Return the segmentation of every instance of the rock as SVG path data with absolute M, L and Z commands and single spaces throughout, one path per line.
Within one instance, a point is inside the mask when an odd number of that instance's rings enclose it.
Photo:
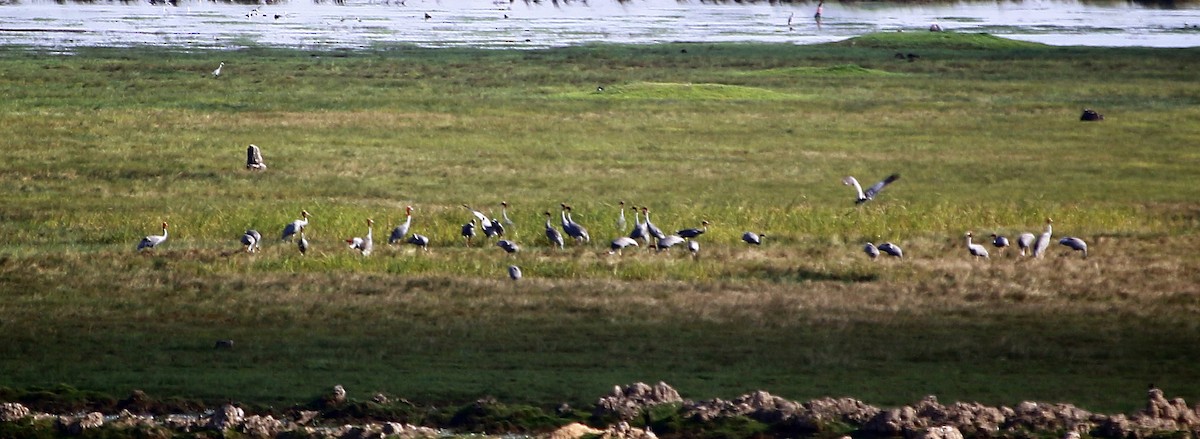
M 134 413 L 149 413 L 153 402 L 149 396 L 144 391 L 138 390 L 133 390 L 128 397 L 118 402 L 117 407 L 127 410 Z
M 377 393 L 372 399 L 373 402 L 380 404 L 387 404 L 391 401 L 390 400 L 387 396 L 382 393 Z
M 578 439 L 587 436 L 593 436 L 603 434 L 604 430 L 595 429 L 580 423 L 576 422 L 565 425 L 540 439 Z
M 879 413 L 879 409 L 852 398 L 823 398 L 801 404 L 796 415 L 795 427 L 809 431 L 821 431 L 829 424 L 835 422 L 858 426 L 864 425 Z
M 600 436 L 601 439 L 658 439 L 655 434 L 647 429 L 641 429 L 630 426 L 627 422 L 622 421 L 607 428 Z
M 661 382 L 652 387 L 646 384 L 639 382 L 628 386 L 623 389 L 619 386 L 615 386 L 612 393 L 599 399 L 593 413 L 599 417 L 616 416 L 620 419 L 627 420 L 636 416 L 645 408 L 662 404 L 682 402 L 682 398 L 675 389 L 665 383 Z
M 30 410 L 21 404 L 17 403 L 0 403 L 0 422 L 14 422 L 30 415 Z
M 927 427 L 927 420 L 918 417 L 916 409 L 910 406 L 886 410 L 882 410 L 862 428 L 866 431 L 885 436 L 895 436 L 902 435 L 909 436 L 914 433 Z
M 89 429 L 97 428 L 103 425 L 104 421 L 104 417 L 102 413 L 98 412 L 91 412 L 79 417 L 65 416 L 59 416 L 56 421 L 56 426 L 61 430 L 73 435 L 78 435 Z
M 272 438 L 277 436 L 283 429 L 283 423 L 279 420 L 277 420 L 270 416 L 261 416 L 255 415 L 245 418 L 241 425 L 240 430 L 249 436 L 263 438 Z
M 125 428 L 146 428 L 150 429 L 158 427 L 152 416 L 136 415 L 126 409 L 122 409 L 111 422 L 112 425 Z
M 303 410 L 298 412 L 297 417 L 296 415 L 295 423 L 299 425 L 305 425 L 309 423 L 315 419 L 319 415 L 320 411 L 310 410 Z
M 229 429 L 238 427 L 243 421 L 245 415 L 242 409 L 230 404 L 215 412 L 210 416 L 206 425 L 207 428 L 222 431 Z
M 1136 420 L 1144 418 L 1175 421 L 1175 423 L 1185 425 L 1194 425 L 1200 423 L 1200 417 L 1199 419 L 1195 410 L 1190 409 L 1182 398 L 1176 398 L 1172 400 L 1167 400 L 1162 390 L 1153 387 L 1148 391 L 1146 408 L 1140 413 L 1134 415 L 1132 419 Z
M 1092 413 L 1069 404 L 1052 404 L 1026 401 L 1019 404 L 1012 411 L 1003 427 L 1007 429 L 1020 428 L 1035 431 L 1077 431 L 1081 430 L 1088 431 L 1095 427 L 1094 417 Z
M 962 433 L 956 428 L 952 426 L 940 426 L 927 429 L 917 438 L 922 439 L 963 439 L 964 437 Z
M 331 398 L 332 403 L 339 404 L 345 401 L 346 397 L 346 392 L 342 385 L 335 385 L 332 391 Z

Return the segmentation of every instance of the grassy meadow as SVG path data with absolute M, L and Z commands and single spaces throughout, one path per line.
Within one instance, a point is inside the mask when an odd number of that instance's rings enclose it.
M 1126 412 L 1141 407 L 1147 382 L 1194 403 L 1200 400 L 1200 259 L 1195 248 L 1200 229 L 1200 49 L 1056 48 L 971 34 L 881 34 L 818 46 L 691 44 L 600 46 L 524 51 L 391 48 L 353 52 L 256 49 L 213 53 L 152 49 L 83 49 L 69 56 L 0 47 L 0 276 L 0 388 L 36 389 L 62 384 L 121 397 L 138 388 L 152 395 L 287 406 L 342 384 L 355 399 L 381 392 L 428 404 L 460 404 L 484 396 L 528 404 L 586 406 L 618 384 L 667 381 L 689 399 L 730 398 L 759 388 L 793 400 L 849 395 L 877 405 L 901 405 L 935 393 L 941 400 L 1012 404 L 1025 400 L 1073 403 L 1093 411 Z M 681 250 L 607 255 L 620 201 L 651 208 L 654 222 L 666 231 L 712 223 L 696 259 Z M 1041 261 L 992 250 L 992 260 L 970 260 L 963 235 L 1039 233 L 1045 217 L 1053 217 L 1055 237 L 1080 236 L 1091 245 L 1087 260 L 1055 243 Z M 466 249 L 458 229 L 471 218 L 463 203 L 499 216 L 501 200 L 510 203 L 511 237 L 525 248 L 512 257 L 488 242 Z M 557 212 L 567 202 L 594 240 L 559 252 L 546 245 L 543 211 Z M 431 252 L 384 243 L 408 204 L 414 207 L 413 231 L 431 237 Z M 840 179 L 852 174 L 868 185 L 895 171 L 903 177 L 862 207 Z M 277 237 L 303 208 L 312 213 L 307 257 Z M 376 252 L 364 259 L 342 241 L 363 234 L 367 217 L 375 219 Z M 906 259 L 870 261 L 860 250 L 865 241 L 898 243 Z M 165 221 L 171 224 L 167 243 L 140 254 L 133 247 Z M 259 254 L 243 253 L 237 240 L 248 227 L 261 231 L 267 241 Z M 249 143 L 261 145 L 269 170 L 244 171 L 244 150 Z M 739 241 L 747 229 L 768 235 L 760 248 Z M 1079 122 L 1083 107 L 1104 113 L 1103 123 Z M 504 272 L 510 263 L 521 266 L 526 279 L 512 283 Z M 216 339 L 235 339 L 234 349 L 214 350 Z

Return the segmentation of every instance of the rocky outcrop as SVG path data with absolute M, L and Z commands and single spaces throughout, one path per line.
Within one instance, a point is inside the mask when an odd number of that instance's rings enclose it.
M 632 419 L 646 408 L 662 404 L 683 402 L 677 391 L 665 383 L 660 382 L 653 386 L 638 382 L 625 387 L 615 386 L 611 393 L 599 399 L 593 413 L 600 418 L 615 416 L 619 419 L 626 420 Z
M 80 416 L 59 416 L 56 421 L 56 425 L 60 430 L 72 435 L 78 435 L 83 433 L 83 431 L 100 427 L 104 424 L 104 417 L 102 413 L 98 412 L 93 412 Z
M 14 422 L 24 418 L 30 416 L 30 410 L 21 404 L 17 403 L 2 403 L 0 406 L 0 422 Z
M 964 439 L 963 434 L 956 428 L 952 426 L 941 426 L 939 427 L 934 427 L 926 430 L 918 436 L 918 439 Z
M 242 409 L 232 405 L 225 405 L 222 409 L 215 411 L 209 418 L 206 427 L 210 429 L 221 431 L 237 427 L 242 423 L 245 415 Z
M 609 427 L 601 433 L 600 438 L 603 439 L 657 439 L 656 435 L 648 429 L 641 429 L 631 426 L 626 422 L 622 421 Z
M 245 418 L 241 424 L 239 430 L 249 436 L 259 438 L 271 438 L 276 436 L 284 429 L 284 424 L 282 421 L 275 419 L 271 416 L 264 416 L 254 415 Z

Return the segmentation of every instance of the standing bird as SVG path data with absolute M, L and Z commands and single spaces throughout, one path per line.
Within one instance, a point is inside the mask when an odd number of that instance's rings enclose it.
M 639 219 L 639 213 L 637 207 L 635 206 L 631 208 L 635 213 L 635 224 L 629 236 L 631 239 L 644 241 L 642 245 L 649 246 L 649 242 L 650 236 L 647 228 L 647 224 Z
M 695 228 L 683 229 L 676 232 L 676 234 L 685 239 L 693 239 L 706 232 L 709 224 L 711 224 L 706 220 L 701 221 L 702 228 Z
M 1059 243 L 1072 249 L 1076 251 L 1081 251 L 1085 260 L 1087 257 L 1087 244 L 1082 239 L 1074 237 L 1067 237 L 1060 240 Z
M 407 236 L 408 232 L 411 227 L 412 219 L 411 213 L 413 209 L 412 206 L 406 206 L 406 221 L 394 228 L 389 238 L 388 244 L 394 244 L 401 241 Z
M 241 243 L 246 246 L 246 251 L 250 253 L 255 253 L 260 247 L 261 239 L 261 235 L 257 230 L 250 229 L 243 234 L 240 240 Z
M 643 217 L 645 218 L 645 222 L 647 230 L 649 236 L 659 240 L 666 238 L 666 235 L 655 225 L 651 221 L 649 211 L 647 207 L 643 207 L 642 210 Z
M 548 211 L 544 212 L 545 217 L 546 215 L 545 235 L 552 244 L 557 246 L 560 250 L 564 248 L 564 241 L 560 232 L 552 226 L 551 222 L 552 214 Z
M 977 257 L 985 258 L 989 258 L 988 250 L 982 245 L 973 243 L 973 232 L 968 231 L 965 236 L 968 250 L 971 255 Z
M 999 249 L 1003 249 L 1009 246 L 1009 240 L 1004 236 L 993 233 L 991 234 L 992 242 L 993 246 Z
M 301 214 L 301 218 L 294 221 L 285 226 L 283 230 L 281 240 L 288 240 L 302 227 L 304 227 L 308 225 L 310 215 L 306 210 L 302 210 Z
M 365 237 L 354 237 L 346 240 L 352 249 L 359 250 L 363 256 L 369 256 L 373 249 L 373 236 L 372 227 L 374 223 L 372 219 L 367 219 L 368 231 Z
M 216 78 L 220 76 L 222 72 L 222 69 L 224 65 L 224 62 L 220 62 L 220 65 L 214 70 L 212 72 L 213 77 Z
M 407 243 L 421 247 L 423 251 L 428 251 L 429 238 L 423 235 L 418 234 L 414 233 L 407 241 Z
M 1033 243 L 1036 238 L 1034 234 L 1030 233 L 1024 233 L 1019 235 L 1017 239 L 1017 244 L 1020 250 L 1020 256 L 1026 256 L 1027 252 L 1031 247 Z
M 658 239 L 655 247 L 660 251 L 664 250 L 668 250 L 675 245 L 682 243 L 686 240 L 678 235 L 668 235 L 663 238 Z
M 872 259 L 876 259 L 880 254 L 880 250 L 871 242 L 867 242 L 863 248 L 864 253 L 868 255 Z
M 502 216 L 504 223 L 510 226 L 514 225 L 514 223 L 507 214 L 507 210 L 508 204 L 506 201 L 502 201 L 500 204 L 502 207 Z
M 299 229 L 299 239 L 297 242 L 297 246 L 301 254 L 304 255 L 306 254 L 310 247 L 309 242 L 305 237 L 304 232 L 305 226 L 301 226 Z
M 748 244 L 757 245 L 761 245 L 763 240 L 768 236 L 764 234 L 760 235 L 753 232 L 747 231 L 742 236 L 742 240 Z
M 475 219 L 473 219 L 462 226 L 461 232 L 461 236 L 465 237 L 466 246 L 470 248 L 470 243 L 472 238 L 476 236 L 475 225 Z
M 1046 220 L 1046 225 L 1045 230 L 1037 239 L 1033 246 L 1033 256 L 1039 258 L 1043 256 L 1049 245 L 1052 234 L 1052 219 L 1048 217 Z
M 861 204 L 871 200 L 888 185 L 900 178 L 899 174 L 892 174 L 883 180 L 873 185 L 864 192 L 861 186 L 855 177 L 849 175 L 843 179 L 843 184 L 852 186 L 855 188 L 857 196 L 856 200 L 856 204 Z
M 632 246 L 638 246 L 637 241 L 631 238 L 627 237 L 618 237 L 611 242 L 609 255 L 615 253 L 620 254 L 625 247 Z
M 567 235 L 572 238 L 578 243 L 585 243 L 590 242 L 590 237 L 586 229 L 577 223 L 576 224 L 570 216 L 570 212 L 572 208 L 564 203 L 561 204 L 562 212 L 562 228 Z
M 168 237 L 168 223 L 164 222 L 161 224 L 162 228 L 162 235 L 152 235 L 146 236 L 141 240 L 137 246 L 137 250 L 141 251 L 141 250 L 155 247 L 166 241 Z
M 482 212 L 473 209 L 463 203 L 463 207 L 467 208 L 479 221 L 479 226 L 483 229 L 485 236 L 490 237 L 502 234 L 502 227 L 500 233 L 497 233 L 496 229 L 497 225 Z
M 882 252 L 891 256 L 899 258 L 903 258 L 903 253 L 902 249 L 898 246 L 890 242 L 886 242 L 877 247 Z
M 515 265 L 510 265 L 508 268 L 508 274 L 511 279 L 515 281 L 520 280 L 522 276 L 522 273 L 519 267 Z
M 520 251 L 520 246 L 513 241 L 505 240 L 501 240 L 497 242 L 497 246 L 501 248 L 505 251 L 510 254 L 514 254 Z
M 620 209 L 619 212 L 619 216 L 617 220 L 616 225 L 618 230 L 623 232 L 625 229 L 627 223 L 625 213 L 624 214 L 625 208 L 625 203 L 623 200 L 619 202 Z
M 689 251 L 693 256 L 697 256 L 700 248 L 698 241 L 694 240 L 688 240 L 687 247 Z
M 263 170 L 267 169 L 267 165 L 265 165 L 260 149 L 257 145 L 250 144 L 247 149 L 247 154 L 246 169 L 253 170 Z

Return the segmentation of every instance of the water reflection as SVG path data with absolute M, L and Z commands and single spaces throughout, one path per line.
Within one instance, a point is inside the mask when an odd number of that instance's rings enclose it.
M 764 42 L 806 44 L 834 41 L 876 31 L 925 31 L 934 23 L 952 32 L 984 32 L 1019 39 L 1064 45 L 1191 47 L 1200 43 L 1200 2 L 1195 1 L 1091 0 L 958 1 L 944 0 L 861 1 L 705 0 L 497 0 L 493 1 L 379 0 L 0 0 L 0 44 L 36 46 L 64 50 L 79 46 L 157 45 L 196 48 L 237 48 L 256 45 L 311 48 L 365 48 L 394 44 L 412 44 L 430 47 L 538 48 L 595 43 L 730 42 Z

